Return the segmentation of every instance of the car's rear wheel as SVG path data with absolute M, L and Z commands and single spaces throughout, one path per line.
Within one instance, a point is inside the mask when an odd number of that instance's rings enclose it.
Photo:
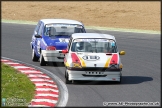
M 65 83 L 67 84 L 71 84 L 73 82 L 69 81 L 69 76 L 66 68 L 65 73 Z
M 52 63 L 54 64 L 52 65 L 57 66 L 57 63 L 55 62 Z
M 40 54 L 40 64 L 41 66 L 45 66 L 46 64 L 46 60 L 45 62 L 44 58 L 42 54 Z
M 72 80 L 72 83 L 75 84 L 78 82 L 76 80 Z
M 40 58 L 36 56 L 34 49 L 32 51 L 32 61 L 38 61 L 39 59 Z

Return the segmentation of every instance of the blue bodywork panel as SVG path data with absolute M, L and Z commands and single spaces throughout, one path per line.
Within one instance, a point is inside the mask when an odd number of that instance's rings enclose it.
M 70 38 L 71 37 L 67 35 L 63 35 L 59 36 L 60 35 L 54 36 L 48 36 L 44 34 L 44 31 L 45 29 L 42 29 L 42 33 L 41 38 L 37 38 L 34 36 L 38 33 L 36 33 L 37 26 L 35 29 L 32 37 L 31 48 L 33 48 L 37 57 L 40 57 L 40 50 L 46 50 L 47 46 L 53 46 L 57 49 L 55 50 L 62 50 L 66 49 Z M 39 22 L 37 25 L 41 23 L 43 26 L 43 28 L 46 26 L 42 23 L 44 22 Z

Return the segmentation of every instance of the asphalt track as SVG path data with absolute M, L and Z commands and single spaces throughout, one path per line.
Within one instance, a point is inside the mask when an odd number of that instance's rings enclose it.
M 122 75 L 123 75 L 121 84 L 108 83 L 100 82 L 82 82 L 72 85 L 74 84 L 67 85 L 69 96 L 67 106 L 103 106 L 103 102 L 122 102 L 120 101 L 127 102 L 125 101 L 132 102 L 161 102 L 161 62 L 160 50 L 161 52 L 160 43 L 160 34 L 150 34 L 118 32 L 107 31 L 91 30 L 87 30 L 87 32 L 92 32 L 105 33 L 110 34 L 115 36 L 117 41 L 119 51 L 120 50 L 125 50 L 127 55 L 121 56 L 121 59 L 123 64 L 123 68 Z M 32 51 L 30 48 L 30 44 L 31 38 L 35 25 L 11 24 L 3 23 L 1 24 L 2 30 L 1 39 L 1 56 L 11 58 L 25 62 L 39 67 L 39 62 L 32 62 L 31 57 Z M 50 65 L 41 67 L 49 71 L 57 76 L 64 81 L 64 71 L 65 69 L 63 65 L 59 64 L 56 66 Z

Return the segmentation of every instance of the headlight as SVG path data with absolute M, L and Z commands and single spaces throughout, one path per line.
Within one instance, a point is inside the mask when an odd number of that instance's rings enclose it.
M 77 62 L 73 63 L 72 62 L 72 67 L 77 68 L 82 68 L 81 64 Z

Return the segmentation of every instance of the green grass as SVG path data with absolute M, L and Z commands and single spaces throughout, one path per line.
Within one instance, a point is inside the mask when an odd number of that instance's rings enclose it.
M 6 99 L 6 106 L 27 106 L 27 104 L 32 100 L 34 96 L 35 86 L 25 74 L 23 74 L 15 69 L 9 66 L 2 63 L 1 66 L 1 76 L 2 74 L 1 79 L 1 95 L 2 95 L 1 97 Z

